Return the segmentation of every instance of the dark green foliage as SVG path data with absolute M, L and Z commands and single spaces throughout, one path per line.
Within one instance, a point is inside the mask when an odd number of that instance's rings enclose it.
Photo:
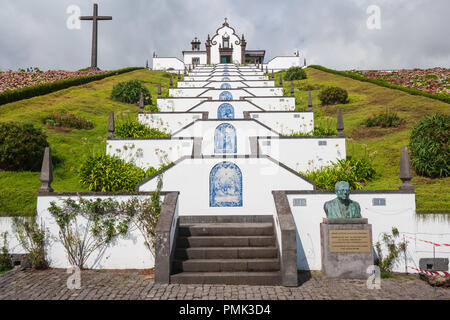
M 35 128 L 31 123 L 23 123 L 9 122 L 9 123 L 0 123 L 0 169 L 8 171 L 39 171 L 41 168 L 42 161 L 45 148 L 49 146 L 46 135 L 43 133 L 41 128 Z
M 307 74 L 306 73 L 302 68 L 298 67 L 290 67 L 286 72 L 285 77 L 284 75 L 284 80 L 288 81 L 297 80 L 302 80 L 307 78 Z
M 144 105 L 148 105 L 152 104 L 151 95 L 148 89 L 143 85 L 141 81 L 135 80 L 131 80 L 129 81 L 121 82 L 117 84 L 113 87 L 110 98 L 113 100 L 126 103 L 134 104 L 139 103 L 141 91 L 144 93 Z
M 331 166 L 323 167 L 316 171 L 308 171 L 302 175 L 315 182 L 318 190 L 334 190 L 336 183 L 340 181 L 347 181 L 350 185 L 350 189 L 355 190 L 362 189 L 362 184 L 373 179 L 375 177 L 376 173 L 371 160 L 367 157 L 361 158 L 351 158 L 347 159 L 343 159 L 336 162 L 331 162 Z
M 144 69 L 141 67 L 135 67 L 131 68 L 127 68 L 96 75 L 86 76 L 56 81 L 51 83 L 47 83 L 29 87 L 19 89 L 11 91 L 6 91 L 0 94 L 0 105 L 12 102 L 30 98 L 37 96 L 43 95 L 74 86 L 85 84 L 94 81 L 101 80 L 108 77 L 117 75 L 141 69 Z
M 417 95 L 426 97 L 442 101 L 450 104 L 450 96 L 442 93 L 435 94 L 415 89 L 406 87 L 402 87 L 402 86 L 390 83 L 384 79 L 383 80 L 377 79 L 368 78 L 354 72 L 350 72 L 340 71 L 329 69 L 322 66 L 316 65 L 310 65 L 309 67 L 322 71 L 342 76 L 354 79 L 355 80 L 372 83 L 381 86 L 402 91 L 408 93 L 412 95 Z
M 320 92 L 318 96 L 322 103 L 322 105 L 344 104 L 349 102 L 348 97 L 348 92 L 344 89 L 337 87 L 330 87 L 324 89 Z
M 107 155 L 100 155 L 96 156 L 92 155 L 85 160 L 80 169 L 79 172 L 80 183 L 88 187 L 89 191 L 98 192 L 118 192 L 122 191 L 129 192 L 135 192 L 137 184 L 138 184 L 158 171 L 152 167 L 145 170 L 130 163 L 128 163 L 118 157 Z
M 166 133 L 154 128 L 150 128 L 143 124 L 135 120 L 128 119 L 116 125 L 115 136 L 121 138 L 155 138 L 170 137 L 170 134 Z
M 56 127 L 72 128 L 81 129 L 92 129 L 94 126 L 93 122 L 85 118 L 78 117 L 73 114 L 69 114 L 65 111 L 58 114 L 54 114 L 44 120 L 45 124 Z
M 411 164 L 415 169 L 418 174 L 433 178 L 442 178 L 450 176 L 450 116 L 445 114 L 438 113 L 422 118 L 413 128 L 411 132 L 410 139 Z
M 397 127 L 405 123 L 405 120 L 400 118 L 397 113 L 393 112 L 385 111 L 380 113 L 375 115 L 376 116 L 371 115 L 365 120 L 361 123 L 367 127 L 374 127 L 376 126 L 384 128 L 391 127 Z

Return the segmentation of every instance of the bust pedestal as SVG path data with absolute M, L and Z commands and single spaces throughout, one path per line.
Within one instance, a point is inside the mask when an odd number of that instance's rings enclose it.
M 365 279 L 369 276 L 366 272 L 367 268 L 374 264 L 374 259 L 372 245 L 372 228 L 367 219 L 330 219 L 324 218 L 320 226 L 321 238 L 322 272 L 329 278 L 354 279 Z

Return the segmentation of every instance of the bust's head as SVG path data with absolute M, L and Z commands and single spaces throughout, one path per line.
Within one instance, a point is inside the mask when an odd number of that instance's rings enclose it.
M 349 199 L 350 189 L 349 183 L 345 181 L 340 181 L 335 184 L 335 192 L 339 199 L 341 200 L 345 200 Z

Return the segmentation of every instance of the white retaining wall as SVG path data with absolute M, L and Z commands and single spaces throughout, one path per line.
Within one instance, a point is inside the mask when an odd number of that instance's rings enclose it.
M 168 133 L 172 133 L 177 131 L 196 120 L 202 119 L 203 114 L 199 112 L 179 113 L 170 113 L 172 112 L 165 113 L 161 113 L 154 113 L 138 114 L 138 120 L 139 122 L 148 126 L 152 128 L 156 128 L 160 130 Z
M 261 111 L 261 109 L 247 101 L 243 100 L 236 100 L 234 101 L 207 101 L 190 110 L 190 112 L 209 112 L 208 119 L 217 119 L 217 112 L 220 105 L 227 103 L 233 106 L 235 114 L 235 119 L 244 119 L 243 111 Z
M 255 121 L 249 120 L 245 121 L 227 120 L 217 120 L 213 121 L 207 120 L 209 121 L 198 121 L 186 128 L 172 135 L 174 138 L 179 137 L 203 137 L 202 146 L 202 155 L 214 155 L 214 140 L 216 129 L 221 124 L 226 123 L 231 124 L 236 129 L 237 151 L 235 154 L 240 155 L 247 155 L 251 154 L 250 143 L 249 137 L 256 136 L 278 136 L 278 134 L 268 129 Z
M 193 151 L 193 139 L 185 139 L 181 140 L 175 139 L 122 139 L 118 140 L 107 140 L 106 149 L 106 154 L 110 155 L 114 155 L 127 162 L 131 162 L 142 168 L 155 167 L 157 170 L 161 164 L 168 164 L 169 162 L 173 162 L 184 156 L 191 156 Z
M 286 165 L 296 171 L 306 172 L 308 170 L 316 170 L 322 167 L 330 165 L 330 161 L 336 162 L 337 160 L 346 158 L 346 149 L 345 138 L 308 137 L 291 137 L 287 138 L 274 138 L 270 139 L 262 138 L 258 138 L 259 151 L 261 154 L 268 155 Z M 326 143 L 326 145 L 319 145 L 319 143 Z
M 245 110 L 250 112 L 250 117 L 259 121 L 263 123 L 273 129 L 282 134 L 290 134 L 294 132 L 299 132 L 308 133 L 314 130 L 314 119 L 313 112 L 269 112 L 271 111 L 262 112 L 250 110 Z
M 350 198 L 360 204 L 362 218 L 368 218 L 369 224 L 372 224 L 373 240 L 374 246 L 377 241 L 381 241 L 382 233 L 390 233 L 393 227 L 397 228 L 401 235 L 399 241 L 403 240 L 403 234 L 414 236 L 418 238 L 441 243 L 450 243 L 450 219 L 430 218 L 424 221 L 415 215 L 415 195 L 402 193 L 371 193 L 367 191 L 363 193 L 351 193 Z M 333 199 L 337 196 L 333 193 L 323 194 L 303 194 L 299 191 L 299 194 L 288 194 L 288 198 L 297 229 L 297 244 L 298 268 L 302 270 L 321 270 L 320 224 L 326 216 L 323 207 L 325 202 Z M 418 267 L 420 258 L 428 258 L 433 257 L 433 247 L 425 243 L 407 239 L 409 243 L 407 247 L 407 264 L 413 267 Z M 443 247 L 436 247 L 436 258 L 450 258 L 450 249 Z M 406 272 L 403 254 L 393 268 L 397 272 Z M 306 199 L 306 207 L 293 207 L 293 199 Z M 384 198 L 387 206 L 373 206 L 373 198 Z M 407 272 L 415 272 L 410 268 Z
M 299 67 L 303 66 L 301 63 L 301 58 L 296 56 L 281 56 L 273 58 L 271 61 L 270 60 L 267 64 L 268 71 L 269 70 L 279 71 L 283 70 L 288 69 L 291 67 Z
M 313 186 L 303 179 L 266 158 L 226 158 L 208 158 L 198 159 L 184 159 L 163 173 L 163 190 L 180 190 L 179 203 L 179 215 L 273 215 L 273 201 L 272 190 L 288 188 L 311 190 Z M 209 207 L 209 181 L 211 169 L 216 165 L 224 161 L 231 162 L 237 165 L 242 173 L 243 207 Z M 139 191 L 155 190 L 157 181 L 153 179 L 140 186 Z M 180 184 L 180 180 L 186 183 Z
M 295 111 L 295 97 L 247 97 L 244 99 L 250 101 L 267 111 Z
M 185 98 L 181 99 L 177 98 L 163 98 L 157 99 L 157 106 L 160 112 L 168 112 L 172 111 L 179 112 L 184 112 L 199 104 L 203 101 L 209 100 L 205 97 L 197 97 L 195 98 Z
M 185 67 L 185 66 L 183 62 L 177 58 L 173 57 L 162 57 L 160 58 L 153 58 L 153 70 L 160 70 L 165 71 L 169 69 L 173 69 L 179 71 L 183 71 L 184 73 Z
M 95 251 L 88 260 L 86 264 L 86 268 L 101 269 L 148 269 L 154 267 L 154 258 L 144 244 L 144 239 L 139 230 L 133 229 L 125 236 L 120 236 L 109 245 L 104 252 Z M 77 201 L 78 196 L 38 196 L 37 201 L 37 218 L 45 222 L 45 226 L 49 229 L 50 241 L 46 251 L 52 268 L 70 268 L 71 266 L 67 258 L 66 252 L 62 244 L 59 240 L 59 228 L 55 220 L 48 210 L 51 201 L 55 202 L 59 206 L 63 205 L 63 200 L 70 198 Z M 133 196 L 114 196 L 114 200 L 120 202 L 129 200 Z M 83 198 L 95 200 L 96 198 L 106 199 L 112 196 L 98 195 L 94 196 L 83 196 Z M 85 225 L 86 219 L 80 218 L 80 226 Z

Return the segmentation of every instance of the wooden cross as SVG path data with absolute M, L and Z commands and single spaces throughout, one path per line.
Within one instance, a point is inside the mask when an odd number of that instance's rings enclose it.
M 98 21 L 101 20 L 112 20 L 112 16 L 98 16 L 98 4 L 94 4 L 93 15 L 94 16 L 80 16 L 80 20 L 92 20 L 93 22 L 92 46 L 91 61 L 91 65 L 90 69 L 93 70 L 100 70 L 97 66 L 97 47 Z

